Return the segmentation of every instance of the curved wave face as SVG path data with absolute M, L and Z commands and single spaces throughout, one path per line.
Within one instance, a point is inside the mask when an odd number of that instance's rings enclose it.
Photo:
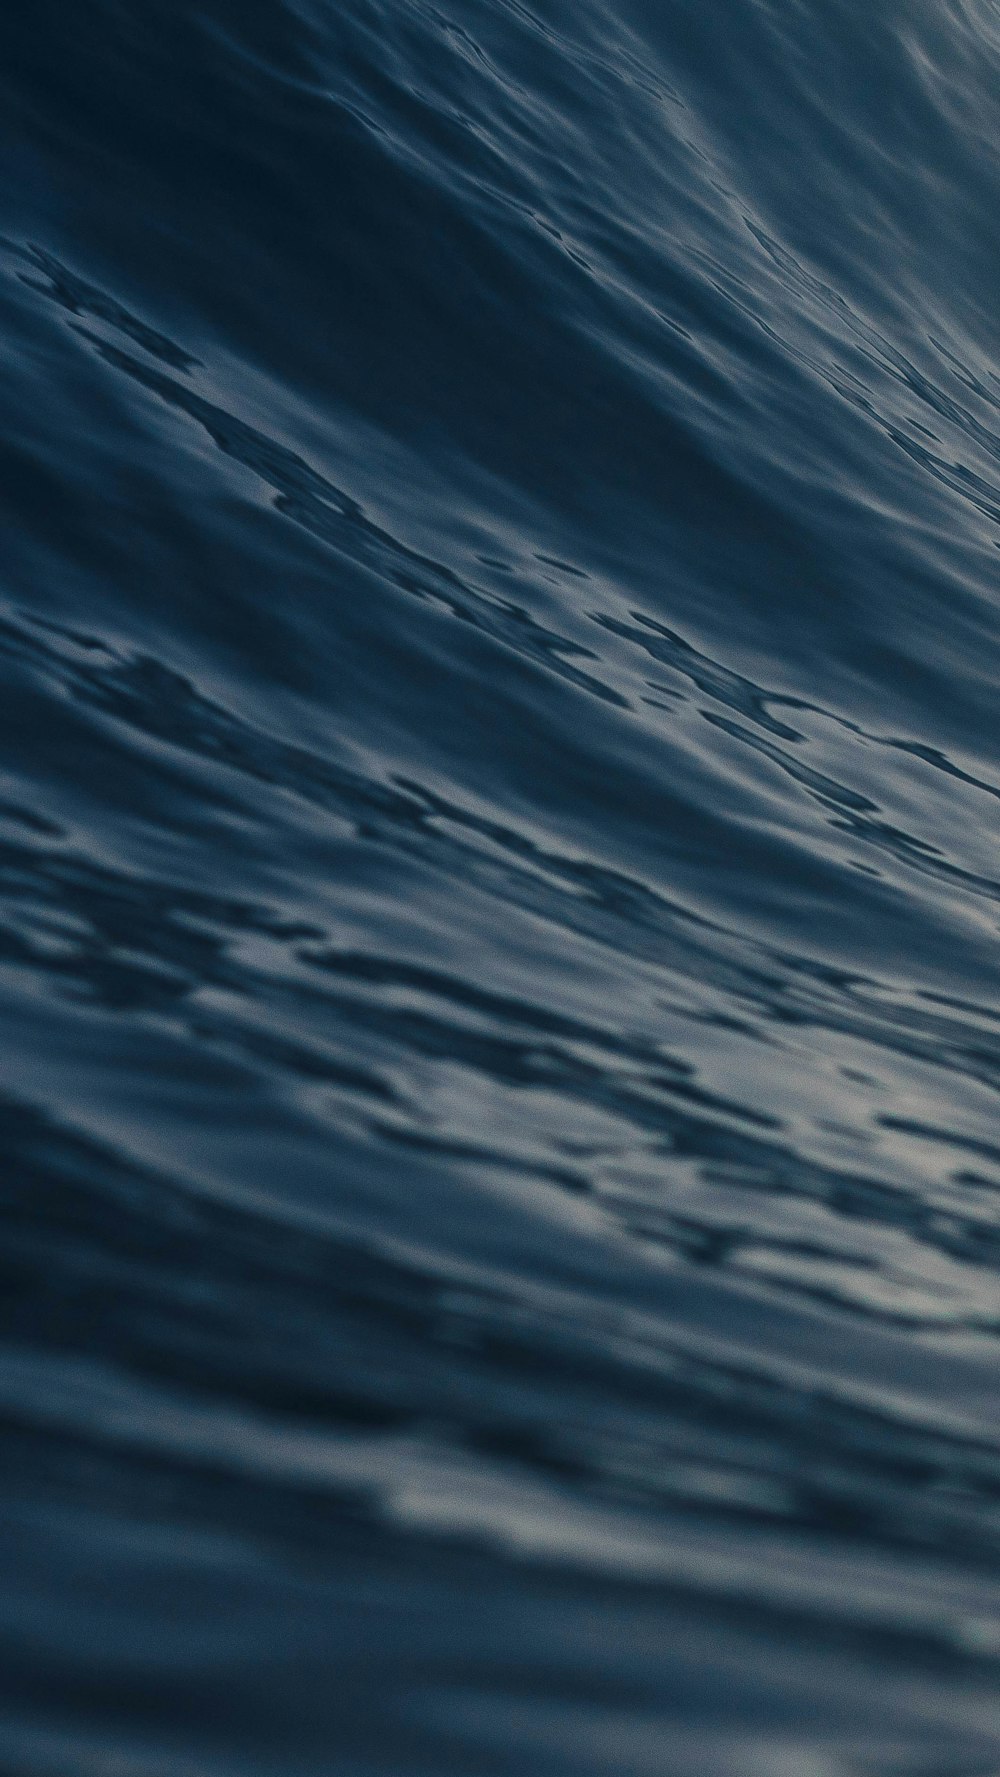
M 0 11 L 0 322 L 4 535 L 0 588 L 0 1129 L 3 1149 L 0 1763 L 18 1777 L 986 1777 L 1000 1768 L 1000 745 L 999 5 L 993 0 L 229 0 L 40 0 Z

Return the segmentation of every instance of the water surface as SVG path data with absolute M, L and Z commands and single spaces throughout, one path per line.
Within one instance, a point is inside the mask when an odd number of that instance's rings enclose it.
M 998 802 L 1000 15 L 995 0 L 672 0 L 267 0 L 43 0 L 0 12 L 0 501 L 0 1017 L 2 1021 L 2 1765 L 19 1777 L 988 1777 L 1000 1767 L 1000 1000 Z

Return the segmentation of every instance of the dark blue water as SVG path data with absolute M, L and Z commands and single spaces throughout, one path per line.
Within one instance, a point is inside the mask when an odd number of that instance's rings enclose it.
M 13 0 L 0 11 L 0 981 L 3 1220 L 0 1247 L 0 1773 L 10 1777 L 982 1777 L 1000 1770 L 1000 357 L 1000 6 L 985 0 L 113 0 Z

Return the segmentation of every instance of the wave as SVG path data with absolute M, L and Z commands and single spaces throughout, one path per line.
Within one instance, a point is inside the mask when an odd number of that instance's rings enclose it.
M 138 1777 L 542 1771 L 986 1777 L 998 1761 L 1000 1449 L 996 1433 L 1000 1220 L 996 671 L 1000 416 L 995 330 L 999 17 L 995 1 L 688 4 L 280 0 L 275 6 L 41 1 L 0 19 L 0 334 L 7 404 L 0 445 L 8 554 L 0 579 L 0 1012 L 5 1028 L 2 1364 L 5 1736 L 17 1777 L 114 1768 Z

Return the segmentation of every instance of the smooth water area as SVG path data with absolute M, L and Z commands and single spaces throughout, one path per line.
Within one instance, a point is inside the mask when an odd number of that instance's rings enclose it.
M 0 1242 L 0 1771 L 11 1777 L 989 1777 L 1000 1771 L 1000 355 L 1000 5 L 989 0 L 148 0 L 37 0 L 0 9 L 0 979 L 3 1224 Z

